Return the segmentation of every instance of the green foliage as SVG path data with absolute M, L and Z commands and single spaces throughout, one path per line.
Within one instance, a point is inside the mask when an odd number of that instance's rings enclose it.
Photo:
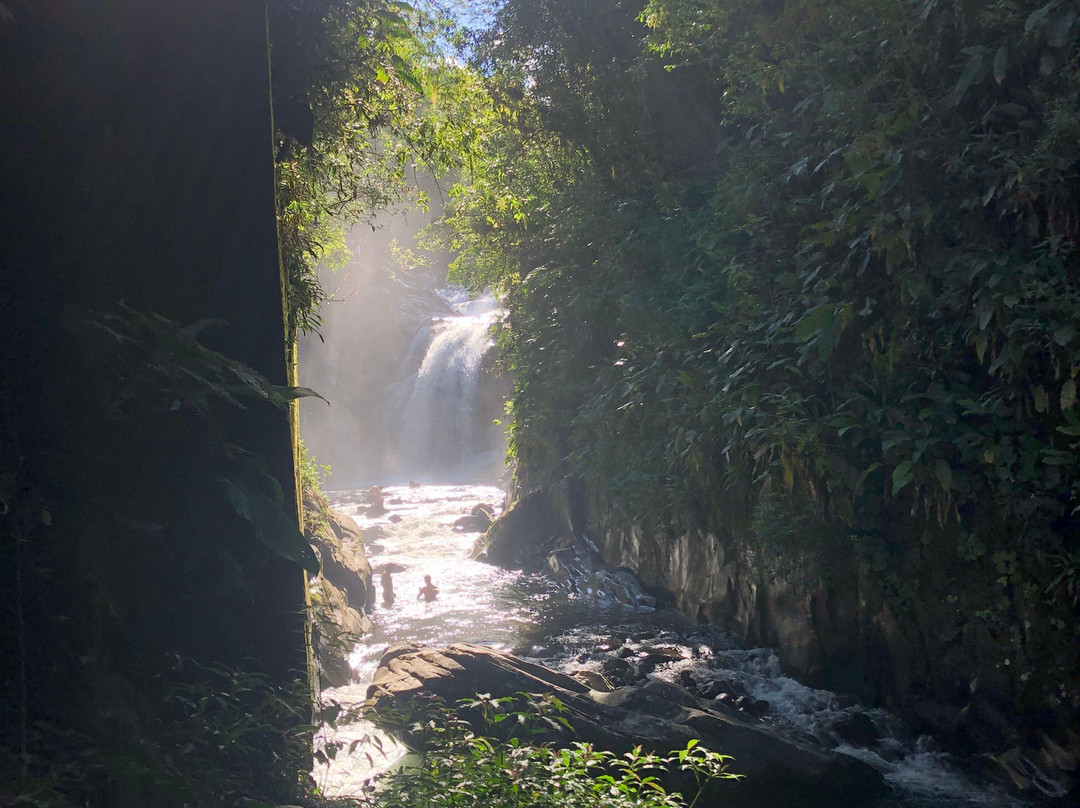
M 742 777 L 727 770 L 730 758 L 707 750 L 691 740 L 684 749 L 660 756 L 637 747 L 621 756 L 577 741 L 559 747 L 539 742 L 539 735 L 566 727 L 565 708 L 556 698 L 521 694 L 512 698 L 494 699 L 485 694 L 459 703 L 457 711 L 428 709 L 411 727 L 411 743 L 418 749 L 418 759 L 384 776 L 369 799 L 372 806 L 472 806 L 479 803 L 502 806 L 588 808 L 692 808 L 710 783 Z M 683 773 L 688 796 L 664 786 L 673 771 Z M 461 717 L 467 714 L 480 716 L 472 724 Z M 375 720 L 392 724 L 398 720 L 384 716 Z
M 454 193 L 458 278 L 503 289 L 510 311 L 499 341 L 514 378 L 512 449 L 529 486 L 576 474 L 607 496 L 623 519 L 714 528 L 744 521 L 763 490 L 807 501 L 898 609 L 953 591 L 960 615 L 982 615 L 1001 648 L 1054 649 L 1080 629 L 1068 584 L 1080 523 L 1080 414 L 1076 394 L 1080 365 L 1080 168 L 1075 147 L 1080 131 L 1080 22 L 1069 4 L 1050 2 L 894 2 L 650 0 L 639 3 L 507 0 L 490 30 L 475 39 L 472 63 L 488 87 L 495 113 L 482 167 Z M 1023 691 L 1039 678 L 1066 677 L 1072 661 L 1016 684 Z M 812 535 L 788 562 L 818 554 Z
M 456 159 L 466 163 L 472 156 L 478 106 L 463 99 L 479 96 L 468 75 L 448 64 L 438 49 L 448 24 L 437 15 L 396 0 L 312 0 L 302 3 L 273 0 L 269 5 L 277 153 L 276 167 L 279 236 L 285 280 L 289 334 L 317 332 L 322 323 L 318 309 L 327 297 L 318 280 L 317 267 L 339 265 L 349 253 L 344 241 L 344 229 L 362 221 L 374 227 L 376 215 L 402 203 L 426 208 L 427 198 L 415 179 L 418 171 L 441 173 Z
M 235 807 L 300 800 L 308 789 L 306 772 L 310 758 L 310 729 L 305 720 L 308 697 L 306 684 L 298 681 L 293 688 L 271 686 L 263 674 L 200 664 L 178 657 L 169 664 L 144 665 L 121 676 L 94 671 L 100 707 L 96 722 L 82 729 L 37 721 L 21 764 L 22 774 L 0 782 L 0 791 L 16 805 L 55 808 L 89 805 L 137 806 L 144 805 L 176 806 L 195 805 Z M 20 770 L 0 747 L 0 772 L 6 777 Z
M 206 327 L 222 324 L 204 320 L 183 328 L 156 314 L 147 315 L 122 305 L 113 313 L 92 313 L 71 323 L 99 352 L 95 358 L 103 364 L 102 397 L 105 418 L 118 424 L 135 445 L 144 440 L 143 448 L 156 458 L 156 449 L 187 443 L 199 434 L 205 471 L 214 470 L 219 493 L 241 519 L 248 523 L 264 550 L 294 562 L 314 573 L 318 568 L 317 560 L 293 519 L 284 511 L 285 499 L 280 483 L 267 472 L 264 460 L 228 441 L 220 408 L 223 404 L 244 410 L 249 402 L 261 402 L 285 411 L 292 399 L 319 394 L 306 388 L 273 385 L 246 365 L 203 346 L 197 338 Z M 224 568 L 232 586 L 251 593 L 251 577 L 257 570 L 245 570 L 229 550 L 220 545 L 217 552 L 228 558 Z M 176 458 L 159 457 L 158 461 L 176 463 Z
M 316 536 L 325 535 L 329 530 L 331 512 L 329 503 L 322 490 L 322 485 L 331 473 L 331 466 L 318 463 L 317 458 L 310 454 L 303 440 L 300 440 L 298 458 L 304 517 L 305 534 L 313 542 Z
M 815 586 L 826 586 L 848 570 L 859 548 L 854 536 L 843 526 L 825 519 L 821 503 L 802 495 L 765 491 L 756 501 L 746 547 L 754 556 L 754 565 L 778 580 L 796 580 L 806 575 Z
M 284 416 L 290 401 L 311 391 L 274 385 L 244 365 L 201 344 L 209 321 L 185 327 L 122 305 L 107 313 L 67 311 L 65 324 L 79 349 L 65 367 L 73 422 L 56 428 L 78 432 L 82 452 L 44 478 L 37 475 L 16 425 L 8 422 L 8 394 L 0 397 L 6 453 L 0 480 L 0 518 L 14 541 L 0 556 L 17 585 L 11 594 L 13 679 L 3 681 L 0 731 L 0 791 L 27 805 L 243 805 L 248 798 L 276 804 L 297 795 L 309 762 L 310 737 L 298 717 L 309 696 L 302 677 L 285 689 L 254 669 L 270 667 L 253 637 L 255 598 L 268 599 L 266 568 L 283 560 L 314 570 L 316 561 L 264 460 L 236 443 L 238 430 Z M 259 660 L 243 670 L 179 660 L 175 666 L 158 662 L 178 655 L 202 659 Z M 56 701 L 59 692 L 78 694 L 70 700 Z

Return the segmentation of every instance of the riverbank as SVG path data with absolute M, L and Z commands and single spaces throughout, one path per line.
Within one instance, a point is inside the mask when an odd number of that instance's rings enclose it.
M 372 633 L 356 646 L 351 659 L 357 682 L 325 691 L 324 698 L 345 710 L 362 705 L 383 654 L 393 642 L 408 641 L 440 649 L 461 641 L 480 644 L 588 683 L 601 678 L 617 689 L 668 685 L 719 710 L 732 710 L 770 730 L 828 753 L 858 758 L 884 776 L 891 790 L 883 805 L 912 807 L 985 805 L 1000 808 L 1019 804 L 1005 793 L 1013 788 L 1003 770 L 991 761 L 970 773 L 930 737 L 917 734 L 894 716 L 849 697 L 803 685 L 785 675 L 776 652 L 767 648 L 745 648 L 736 637 L 716 626 L 695 623 L 676 610 L 630 608 L 609 598 L 590 598 L 539 574 L 505 569 L 466 558 L 478 535 L 455 531 L 452 523 L 481 501 L 492 500 L 499 490 L 456 486 L 408 488 L 404 486 L 384 489 L 387 514 L 368 518 L 364 492 L 330 492 L 335 507 L 355 517 L 365 535 L 372 566 L 397 564 L 402 571 L 393 575 L 399 599 L 392 609 L 377 607 L 371 611 Z M 315 777 L 327 794 L 358 793 L 365 778 L 388 766 L 394 755 L 370 765 L 360 754 L 316 766 Z M 371 734 L 374 728 L 361 723 L 325 733 L 323 740 L 336 740 L 346 746 Z M 433 604 L 414 600 L 424 574 L 431 574 L 441 593 Z

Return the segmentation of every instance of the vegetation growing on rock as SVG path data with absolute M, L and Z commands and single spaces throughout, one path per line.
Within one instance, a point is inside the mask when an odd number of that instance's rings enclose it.
M 906 682 L 950 701 L 948 680 L 984 691 L 1026 713 L 1069 721 L 1077 706 L 1078 571 L 1080 310 L 1077 240 L 1080 230 L 1080 52 L 1077 14 L 1069 4 L 1053 2 L 779 2 L 510 0 L 474 42 L 472 61 L 492 95 L 494 119 L 480 166 L 454 193 L 451 244 L 459 250 L 456 278 L 502 289 L 511 311 L 500 337 L 515 378 L 513 442 L 523 489 L 548 485 L 568 474 L 582 478 L 606 505 L 608 520 L 731 532 L 748 542 L 756 502 L 760 527 L 786 498 L 793 520 L 825 520 L 813 543 L 785 551 L 779 532 L 758 538 L 783 557 L 765 561 L 777 570 L 806 555 L 827 575 L 830 557 L 846 558 L 914 649 L 932 635 L 928 663 L 940 675 Z

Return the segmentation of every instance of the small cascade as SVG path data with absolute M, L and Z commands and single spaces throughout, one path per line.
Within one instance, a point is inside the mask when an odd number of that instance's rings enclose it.
M 497 479 L 501 473 L 505 447 L 502 429 L 494 423 L 500 396 L 494 395 L 496 380 L 485 357 L 494 345 L 489 331 L 501 313 L 497 301 L 489 295 L 479 300 L 462 299 L 460 290 L 449 289 L 441 294 L 460 312 L 457 316 L 437 318 L 417 335 L 428 339 L 426 350 L 414 376 L 399 387 L 398 407 L 390 415 L 394 419 L 397 444 L 393 466 L 397 476 L 424 477 L 425 481 L 462 482 Z

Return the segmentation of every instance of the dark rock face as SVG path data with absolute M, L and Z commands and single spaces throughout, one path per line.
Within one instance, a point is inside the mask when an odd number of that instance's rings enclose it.
M 313 618 L 312 640 L 320 687 L 337 687 L 353 683 L 355 675 L 347 660 L 348 651 L 356 637 L 371 633 L 371 623 L 363 612 L 376 598 L 372 581 L 373 571 L 365 553 L 365 542 L 358 525 L 350 516 L 330 510 L 327 501 L 312 489 L 306 489 L 304 500 L 306 513 L 321 514 L 325 521 L 313 528 L 309 525 L 307 536 L 320 560 L 320 572 L 309 581 Z
M 541 490 L 528 493 L 506 510 L 475 543 L 471 555 L 498 565 L 517 568 L 538 568 L 542 562 L 547 542 L 560 533 L 555 511 L 549 498 Z
M 573 486 L 556 487 L 554 497 L 539 489 L 526 495 L 502 514 L 474 544 L 470 557 L 503 566 L 543 573 L 562 584 L 565 588 L 596 599 L 611 600 L 628 605 L 654 607 L 657 600 L 643 591 L 634 573 L 627 569 L 608 570 L 596 544 L 584 534 L 575 530 L 584 516 Z
M 319 620 L 313 633 L 313 644 L 320 687 L 339 687 L 355 682 L 355 674 L 347 659 L 347 654 L 354 638 L 370 633 L 372 627 L 370 621 L 349 604 L 348 596 L 323 577 L 317 577 L 309 587 L 314 610 Z
M 391 647 L 384 655 L 367 694 L 376 706 L 406 709 L 417 701 L 440 699 L 450 703 L 483 692 L 497 698 L 522 692 L 555 694 L 567 707 L 565 716 L 573 728 L 573 734 L 553 741 L 578 739 L 621 753 L 640 745 L 662 752 L 682 747 L 691 739 L 699 739 L 706 747 L 735 757 L 731 768 L 747 776 L 737 784 L 721 784 L 729 804 L 750 808 L 782 805 L 803 808 L 865 805 L 886 791 L 880 776 L 861 761 L 840 755 L 829 755 L 802 744 L 782 739 L 754 718 L 722 705 L 704 703 L 677 685 L 655 680 L 641 687 L 623 687 L 607 692 L 591 689 L 578 679 L 482 646 L 457 644 L 439 650 L 404 643 Z
M 364 543 L 358 526 L 352 518 L 346 515 L 334 513 L 329 520 L 330 531 L 314 538 L 320 558 L 322 576 L 347 594 L 349 604 L 355 609 L 363 609 L 373 598 L 371 566 L 364 552 Z

